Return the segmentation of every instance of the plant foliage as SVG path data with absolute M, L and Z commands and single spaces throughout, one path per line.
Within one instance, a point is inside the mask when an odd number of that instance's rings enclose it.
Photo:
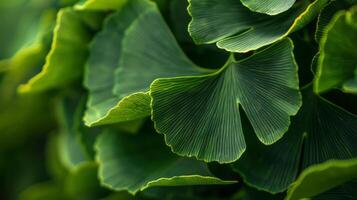
M 0 6 L 0 151 L 0 199 L 40 200 L 44 199 L 74 200 L 101 199 L 105 200 L 206 199 L 248 200 L 357 199 L 357 97 L 357 0 L 351 0 L 88 0 L 2 0 Z

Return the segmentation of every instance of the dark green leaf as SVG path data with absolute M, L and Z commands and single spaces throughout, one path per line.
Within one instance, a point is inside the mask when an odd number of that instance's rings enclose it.
M 224 181 L 211 175 L 205 163 L 192 159 L 178 157 L 170 152 L 163 142 L 160 136 L 154 133 L 142 133 L 138 135 L 132 135 L 116 133 L 108 131 L 100 135 L 96 144 L 97 156 L 97 161 L 99 164 L 99 177 L 102 185 L 117 191 L 126 190 L 133 194 L 149 187 L 158 186 L 202 185 L 203 184 L 230 184 L 236 181 Z
M 246 52 L 257 49 L 280 40 L 295 31 L 301 28 L 311 21 L 329 0 L 316 0 L 311 3 L 305 0 L 298 3 L 293 8 L 286 12 L 274 16 L 270 16 L 263 14 L 253 12 L 244 6 L 237 0 L 190 0 L 189 12 L 193 18 L 189 26 L 189 32 L 196 43 L 200 44 L 217 43 L 217 47 L 233 52 Z
M 303 96 L 303 105 L 297 115 L 292 119 L 292 123 L 289 130 L 281 140 L 270 146 L 264 146 L 255 138 L 247 136 L 248 146 L 247 152 L 243 155 L 241 159 L 232 165 L 234 169 L 242 175 L 247 184 L 269 192 L 280 192 L 285 190 L 296 178 L 299 172 L 312 165 L 318 164 L 332 159 L 341 160 L 355 158 L 357 154 L 357 120 L 356 116 L 329 102 L 321 97 L 314 95 L 311 86 L 304 89 Z M 316 185 L 317 190 L 320 185 Z
M 238 159 L 245 150 L 246 146 L 241 125 L 241 117 L 239 106 L 243 108 L 253 126 L 258 138 L 265 144 L 272 144 L 281 138 L 288 128 L 290 123 L 290 116 L 296 115 L 301 103 L 297 77 L 297 67 L 292 53 L 293 45 L 290 40 L 286 39 L 247 58 L 237 62 L 231 57 L 224 67 L 213 73 L 205 75 L 158 79 L 154 81 L 151 87 L 152 105 L 152 118 L 159 133 L 165 134 L 165 140 L 175 153 L 186 156 L 193 156 L 206 161 L 217 161 L 223 163 L 232 162 Z

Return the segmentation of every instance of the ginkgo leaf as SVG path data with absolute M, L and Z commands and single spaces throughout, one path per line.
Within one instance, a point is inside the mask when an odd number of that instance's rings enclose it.
M 88 44 L 91 40 L 94 31 L 99 27 L 101 19 L 101 15 L 97 13 L 89 13 L 73 11 L 71 8 L 66 8 L 59 11 L 57 18 L 56 26 L 54 29 L 52 44 L 51 49 L 46 58 L 46 62 L 43 67 L 42 71 L 29 80 L 26 84 L 21 85 L 19 88 L 20 92 L 36 92 L 61 87 L 79 79 L 82 75 L 83 71 L 83 67 L 88 55 Z
M 81 1 L 77 3 L 74 7 L 77 10 L 115 10 L 119 9 L 122 5 L 126 3 L 129 0 L 81 0 Z
M 313 165 L 304 170 L 300 175 L 296 181 L 292 184 L 287 193 L 286 200 L 297 200 L 312 197 L 329 190 L 350 180 L 357 178 L 357 158 L 349 160 L 333 160 L 317 165 Z
M 82 163 L 90 160 L 90 157 L 86 151 L 80 137 L 81 137 L 80 129 L 82 121 L 81 119 L 84 106 L 83 100 L 77 103 L 77 98 L 72 99 L 70 98 L 65 98 L 58 102 L 57 103 L 57 110 L 59 129 L 60 134 L 58 140 L 59 158 L 62 163 L 68 170 L 72 170 Z M 91 137 L 88 134 L 87 137 Z
M 313 197 L 313 198 L 310 199 L 317 200 L 324 200 L 328 199 L 333 200 L 341 200 L 339 199 L 348 200 L 355 200 L 356 195 L 357 197 L 357 192 L 355 188 L 357 188 L 357 179 L 355 179 L 353 180 L 348 182 L 342 185 L 336 187 L 328 191 Z
M 54 3 L 55 0 L 39 1 L 35 3 L 31 1 L 17 0 L 13 0 L 9 1 L 0 1 L 0 22 L 1 26 L 0 41 L 0 60 L 9 58 L 15 55 L 17 51 L 23 48 L 26 48 L 35 43 L 38 38 L 39 34 L 42 30 L 44 21 L 46 21 L 51 18 L 55 10 Z
M 95 145 L 97 153 L 96 159 L 99 164 L 99 177 L 101 184 L 109 188 L 117 191 L 126 190 L 131 193 L 134 194 L 149 187 L 158 186 L 181 186 L 185 185 L 226 184 L 236 183 L 233 181 L 224 181 L 213 176 L 209 171 L 205 163 L 192 159 L 179 157 L 169 151 L 162 139 L 158 134 L 146 132 L 136 135 L 123 134 L 107 131 L 100 135 Z
M 297 67 L 292 53 L 293 45 L 291 40 L 286 39 L 247 58 L 236 62 L 232 55 L 224 67 L 213 73 L 204 75 L 156 79 L 151 86 L 152 106 L 152 118 L 159 133 L 165 134 L 165 140 L 175 153 L 185 156 L 194 156 L 207 162 L 216 161 L 223 163 L 233 162 L 239 158 L 245 150 L 246 146 L 241 125 L 241 116 L 239 108 L 240 106 L 248 116 L 260 141 L 266 144 L 271 144 L 280 139 L 289 127 L 291 116 L 296 114 L 301 104 L 297 74 Z
M 272 16 L 254 12 L 243 6 L 239 0 L 190 0 L 189 11 L 192 17 L 192 20 L 189 25 L 189 32 L 194 41 L 199 44 L 217 43 L 217 47 L 233 52 L 246 52 L 257 49 L 280 40 L 295 31 L 301 28 L 312 20 L 329 0 L 316 0 L 312 3 L 306 0 L 300 1 L 292 8 L 285 12 L 278 15 Z
M 343 109 L 314 94 L 311 85 L 303 90 L 303 104 L 298 114 L 292 120 L 289 130 L 280 141 L 270 146 L 264 146 L 255 138 L 251 134 L 247 137 L 248 149 L 241 159 L 232 164 L 233 169 L 240 173 L 246 183 L 260 189 L 274 193 L 284 191 L 296 178 L 298 174 L 304 169 L 312 165 L 318 164 L 333 159 L 338 160 L 351 159 L 357 157 L 357 146 L 355 145 L 357 141 L 357 117 Z M 246 129 L 251 131 L 251 127 Z
M 152 81 L 160 77 L 169 77 L 190 74 L 198 74 L 209 71 L 197 67 L 185 56 L 160 14 L 155 4 L 146 0 L 133 0 L 127 2 L 122 9 L 110 16 L 107 20 L 104 26 L 104 30 L 97 35 L 94 40 L 91 49 L 91 53 L 85 73 L 85 86 L 89 90 L 90 94 L 84 119 L 86 125 L 90 126 L 114 123 L 124 121 L 139 119 L 150 115 L 150 96 L 148 95 L 149 87 Z M 146 50 L 150 46 L 150 51 Z
M 337 13 L 326 27 L 320 42 L 320 55 L 318 60 L 317 71 L 314 86 L 314 92 L 321 93 L 337 87 L 342 87 L 346 92 L 357 93 L 357 49 L 354 47 L 357 42 L 357 6 L 353 6 L 349 11 L 341 11 Z
M 326 27 L 334 16 L 335 13 L 340 10 L 346 9 L 350 6 L 347 2 L 342 0 L 343 1 L 332 1 L 330 2 L 323 8 L 318 16 L 317 21 L 315 35 L 315 39 L 317 43 L 319 43 L 321 39 L 321 38 L 325 33 L 325 31 Z
M 241 0 L 242 4 L 251 10 L 251 11 L 256 12 L 262 13 L 270 15 L 276 15 L 281 13 L 287 10 L 292 7 L 296 0 L 266 0 L 262 1 L 252 0 Z

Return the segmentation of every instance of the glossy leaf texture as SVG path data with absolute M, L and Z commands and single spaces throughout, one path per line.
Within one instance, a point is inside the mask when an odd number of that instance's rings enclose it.
M 286 11 L 292 7 L 295 2 L 295 0 L 266 0 L 262 1 L 256 0 L 241 0 L 242 4 L 251 10 L 251 11 L 256 12 L 262 13 L 270 15 L 276 15 Z
M 32 78 L 25 84 L 19 87 L 20 92 L 36 92 L 65 86 L 79 79 L 83 73 L 83 67 L 88 55 L 88 45 L 91 40 L 93 34 L 100 25 L 101 18 L 99 13 L 87 13 L 74 11 L 70 8 L 66 8 L 58 12 L 56 25 L 54 29 L 53 38 L 50 52 L 46 57 L 46 61 L 41 72 Z
M 132 120 L 139 119 L 150 115 L 150 97 L 148 94 L 151 82 L 157 78 L 196 74 L 200 74 L 209 71 L 197 67 L 185 56 L 160 14 L 155 4 L 149 1 L 143 0 L 128 1 L 122 8 L 107 19 L 103 30 L 95 38 L 91 47 L 91 52 L 85 73 L 85 85 L 90 93 L 84 120 L 87 126 L 100 125 Z M 152 48 L 148 51 L 148 47 Z
M 357 142 L 357 117 L 345 110 L 312 93 L 312 85 L 303 90 L 303 104 L 298 114 L 292 119 L 292 123 L 288 131 L 280 141 L 270 146 L 263 146 L 256 138 L 247 136 L 248 148 L 242 158 L 232 165 L 233 169 L 237 171 L 242 176 L 246 183 L 260 189 L 274 193 L 286 190 L 290 184 L 294 182 L 300 172 L 310 166 L 330 160 L 343 160 L 356 158 L 357 150 L 355 143 Z M 316 185 L 315 191 L 319 191 L 318 186 L 324 187 L 324 185 Z M 329 174 L 320 175 L 321 180 Z
M 299 2 L 292 8 L 285 12 L 278 15 L 271 16 L 259 13 L 253 12 L 244 6 L 240 1 L 234 0 L 190 0 L 190 4 L 188 10 L 192 17 L 189 28 L 190 35 L 197 44 L 205 44 L 216 43 L 218 47 L 231 52 L 237 52 L 242 53 L 251 51 L 278 41 L 287 36 L 291 33 L 302 28 L 313 19 L 317 16 L 319 12 L 328 1 L 326 0 L 316 0 L 311 3 L 305 0 Z
M 320 46 L 320 55 L 318 59 L 317 72 L 316 78 L 314 84 L 314 90 L 318 93 L 322 93 L 334 88 L 342 88 L 343 91 L 350 93 L 357 93 L 357 50 L 355 47 L 355 43 L 357 43 L 357 7 L 355 6 L 347 11 L 339 11 L 332 19 L 326 27 L 324 31 L 324 35 L 321 37 Z
M 281 138 L 289 127 L 290 121 L 290 116 L 295 115 L 301 104 L 300 95 L 298 87 L 297 68 L 292 52 L 294 46 L 290 40 L 286 39 L 243 60 L 235 61 L 232 56 L 223 68 L 213 73 L 207 75 L 171 78 L 158 79 L 154 81 L 151 87 L 152 105 L 152 118 L 159 133 L 165 134 L 165 140 L 175 153 L 185 156 L 194 156 L 207 162 L 216 161 L 223 163 L 232 162 L 238 159 L 245 152 L 246 145 L 242 129 L 240 107 L 247 115 L 260 141 L 266 144 L 272 144 Z
M 179 157 L 169 151 L 162 140 L 160 136 L 155 133 L 146 131 L 136 135 L 106 131 L 100 135 L 96 143 L 96 159 L 99 164 L 99 178 L 102 185 L 117 191 L 126 190 L 131 193 L 134 194 L 147 188 L 157 186 L 172 186 L 216 184 L 231 184 L 237 181 L 225 181 L 215 177 L 210 173 L 205 163 L 192 159 Z

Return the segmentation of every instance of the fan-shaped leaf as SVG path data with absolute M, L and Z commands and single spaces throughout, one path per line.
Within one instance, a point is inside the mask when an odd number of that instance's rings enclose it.
M 232 56 L 225 66 L 216 72 L 207 75 L 184 77 L 156 79 L 151 86 L 152 106 L 152 118 L 159 133 L 165 134 L 166 141 L 173 151 L 183 156 L 193 156 L 206 161 L 217 161 L 222 163 L 233 162 L 241 156 L 246 147 L 241 125 L 241 117 L 239 106 L 243 108 L 254 128 L 255 132 L 261 141 L 266 144 L 271 144 L 280 139 L 288 128 L 290 123 L 290 116 L 296 114 L 300 106 L 300 94 L 298 89 L 297 68 L 292 52 L 293 46 L 291 41 L 286 39 L 241 61 L 235 61 Z
M 241 0 L 242 4 L 249 8 L 251 11 L 256 12 L 262 13 L 270 15 L 276 15 L 281 13 L 287 10 L 292 7 L 295 2 L 295 0 L 266 0 L 262 1 L 252 0 Z
M 218 178 L 212 176 L 205 164 L 194 159 L 182 158 L 172 154 L 164 144 L 160 136 L 153 133 L 144 133 L 137 135 L 130 135 L 111 132 L 108 131 L 99 136 L 96 144 L 97 156 L 97 161 L 99 164 L 99 177 L 102 184 L 114 190 L 126 190 L 133 194 L 148 187 L 159 186 L 201 185 L 204 184 L 228 184 L 236 182 L 234 181 L 224 181 Z
M 275 42 L 285 37 L 291 33 L 301 28 L 315 17 L 328 1 L 326 0 L 316 0 L 311 3 L 305 0 L 300 2 L 290 10 L 275 16 L 270 16 L 263 14 L 253 12 L 243 6 L 241 2 L 237 0 L 190 0 L 189 11 L 192 17 L 192 20 L 189 26 L 189 31 L 195 42 L 199 44 L 216 43 L 218 47 L 234 52 L 247 52 Z
M 322 36 L 320 44 L 320 54 L 317 69 L 317 73 L 314 84 L 314 90 L 318 93 L 324 92 L 335 87 L 342 87 L 346 92 L 357 93 L 357 49 L 354 47 L 357 42 L 357 6 L 355 6 L 349 11 L 341 11 L 336 14 L 325 29 L 325 34 Z
M 270 146 L 265 146 L 259 143 L 259 141 L 250 134 L 247 138 L 248 144 L 248 149 L 241 159 L 232 165 L 235 170 L 241 174 L 247 183 L 257 188 L 271 192 L 280 192 L 285 190 L 296 178 L 300 171 L 312 165 L 321 163 L 333 159 L 339 160 L 355 158 L 357 154 L 357 146 L 355 145 L 357 141 L 357 117 L 354 115 L 332 104 L 321 97 L 314 95 L 311 86 L 303 90 L 303 104 L 298 114 L 292 119 L 292 123 L 288 131 L 280 141 Z M 251 166 L 255 166 L 253 171 Z
M 20 86 L 19 90 L 22 92 L 28 92 L 41 91 L 60 87 L 79 79 L 83 72 L 83 67 L 87 57 L 88 51 L 88 44 L 91 40 L 93 31 L 100 25 L 100 15 L 96 13 L 87 13 L 74 11 L 70 8 L 66 8 L 58 12 L 56 26 L 54 31 L 51 49 L 46 58 L 46 62 L 41 72 L 32 78 L 25 84 Z M 66 57 L 66 59 L 62 58 Z
M 133 0 L 126 3 L 123 8 L 108 18 L 105 24 L 103 31 L 96 36 L 91 48 L 91 54 L 85 76 L 85 84 L 90 92 L 87 108 L 84 118 L 86 125 L 90 126 L 132 120 L 144 117 L 150 115 L 150 97 L 148 94 L 150 84 L 155 79 L 161 77 L 168 77 L 189 74 L 199 74 L 208 71 L 197 67 L 184 55 L 161 16 L 155 4 L 145 0 Z M 150 50 L 146 49 L 150 46 Z
M 328 161 L 324 163 L 317 165 L 313 165 L 309 167 L 301 173 L 299 177 L 292 185 L 289 189 L 287 195 L 286 200 L 298 200 L 304 198 L 312 197 L 318 194 L 322 193 L 357 177 L 357 159 L 350 160 L 346 160 L 342 161 L 336 160 Z

